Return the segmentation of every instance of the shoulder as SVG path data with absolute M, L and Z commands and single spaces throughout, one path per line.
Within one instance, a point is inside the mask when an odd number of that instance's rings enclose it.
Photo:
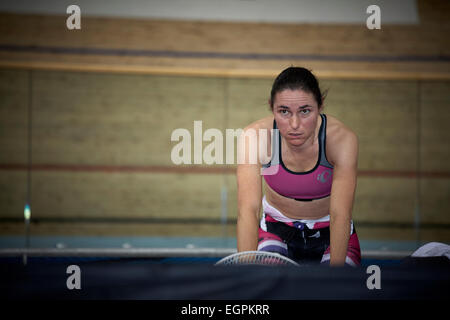
M 347 162 L 350 158 L 354 158 L 356 160 L 358 152 L 358 138 L 355 132 L 335 117 L 327 115 L 327 129 L 326 133 L 327 145 L 327 156 L 332 162 L 336 163 L 343 159 Z
M 336 118 L 332 116 L 326 115 L 327 119 L 327 129 L 326 136 L 328 141 L 332 142 L 333 145 L 339 145 L 342 143 L 358 143 L 358 138 L 355 132 L 350 128 Z
M 273 115 L 266 117 L 258 120 L 248 125 L 242 130 L 243 136 L 255 136 L 259 139 L 261 132 L 266 136 L 270 133 L 270 129 L 274 128 L 273 127 L 273 123 L 274 119 Z
M 258 131 L 261 129 L 272 129 L 273 127 L 273 122 L 274 118 L 273 115 L 271 115 L 253 122 L 244 128 L 244 132 L 248 130 L 254 130 Z
M 243 147 L 242 151 L 244 152 L 241 159 L 241 163 L 247 164 L 246 159 L 251 162 L 254 161 L 254 163 L 258 162 L 259 165 L 270 161 L 271 153 L 271 136 L 270 131 L 273 127 L 274 116 L 272 115 L 258 120 L 250 124 L 244 128 L 239 136 L 239 141 L 238 148 Z

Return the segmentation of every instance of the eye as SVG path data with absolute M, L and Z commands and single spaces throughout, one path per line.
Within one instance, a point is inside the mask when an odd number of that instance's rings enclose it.
M 285 109 L 282 109 L 278 111 L 283 115 L 287 115 L 289 111 Z
M 303 109 L 302 108 L 301 113 L 305 115 L 310 113 L 310 109 Z

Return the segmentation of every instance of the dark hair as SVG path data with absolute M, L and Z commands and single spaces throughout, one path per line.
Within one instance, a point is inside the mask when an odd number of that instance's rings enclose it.
M 273 109 L 273 104 L 276 94 L 286 89 L 295 90 L 300 89 L 306 92 L 312 93 L 317 103 L 319 108 L 321 107 L 325 96 L 321 91 L 317 80 L 315 76 L 311 72 L 311 71 L 301 67 L 289 67 L 281 72 L 276 78 L 273 83 L 271 92 L 270 101 L 270 105 Z

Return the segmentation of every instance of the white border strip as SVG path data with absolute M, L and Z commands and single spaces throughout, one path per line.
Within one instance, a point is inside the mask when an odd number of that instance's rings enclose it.
M 238 252 L 233 248 L 198 248 L 194 249 L 180 248 L 65 248 L 61 249 L 55 248 L 7 248 L 5 249 L 0 249 L 0 257 L 10 257 L 27 255 L 29 257 L 118 257 L 141 258 L 168 257 L 224 257 Z M 367 250 L 362 252 L 362 259 L 400 259 L 411 255 L 413 251 L 389 251 Z
M 237 249 L 217 248 L 199 248 L 195 249 L 177 248 L 66 248 L 62 249 L 54 248 L 32 248 L 28 249 L 20 248 L 14 248 L 12 249 L 0 249 L 0 257 L 10 256 L 8 257 L 26 255 L 30 257 L 134 257 L 139 258 L 166 257 L 221 257 L 235 253 Z
M 70 3 L 78 5 L 82 16 L 99 16 L 129 18 L 138 18 L 213 21 L 286 23 L 313 23 L 360 24 L 365 26 L 368 15 L 366 11 L 370 5 L 375 4 L 379 6 L 381 11 L 382 24 L 419 24 L 418 8 L 415 0 L 342 0 L 338 1 L 332 0 L 313 1 L 309 0 L 230 0 L 226 1 L 218 0 L 191 0 L 187 1 L 173 0 L 131 0 L 127 1 L 119 0 L 79 0 L 71 2 L 56 0 L 16 0 L 0 2 L 0 11 L 17 13 L 54 14 L 67 16 L 66 9 Z

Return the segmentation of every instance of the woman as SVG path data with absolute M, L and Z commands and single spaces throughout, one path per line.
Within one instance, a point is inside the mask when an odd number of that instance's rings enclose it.
M 238 216 L 237 231 L 238 251 L 260 250 L 278 252 L 298 262 L 313 262 L 328 263 L 333 266 L 349 265 L 358 266 L 361 259 L 359 243 L 352 220 L 352 209 L 356 187 L 358 144 L 357 135 L 336 118 L 323 114 L 323 97 L 315 76 L 305 68 L 291 67 L 283 71 L 274 81 L 269 102 L 272 115 L 254 122 L 244 129 L 245 133 L 252 131 L 256 132 L 258 139 L 262 139 L 262 132 L 268 132 L 269 140 L 266 151 L 271 157 L 259 160 L 257 164 L 246 163 L 238 164 L 237 172 L 238 192 Z M 253 150 L 247 142 L 245 148 L 246 159 L 250 159 Z M 262 179 L 265 179 L 264 197 L 262 191 Z M 240 143 L 246 142 L 246 136 L 242 134 Z M 259 222 L 261 207 L 263 214 Z

